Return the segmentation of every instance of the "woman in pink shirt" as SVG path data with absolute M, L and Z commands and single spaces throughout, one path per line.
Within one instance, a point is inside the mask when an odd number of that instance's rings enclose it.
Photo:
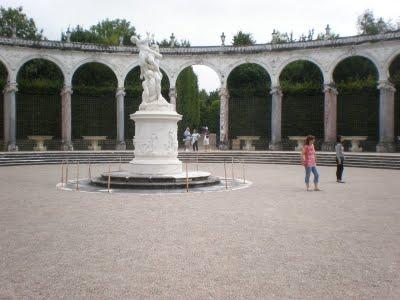
M 305 183 L 308 191 L 310 190 L 309 187 L 310 176 L 311 172 L 313 173 L 314 177 L 314 190 L 316 191 L 320 191 L 320 190 L 318 186 L 319 176 L 318 172 L 316 168 L 316 158 L 314 144 L 315 140 L 315 136 L 310 135 L 306 138 L 302 153 L 302 164 L 304 165 L 305 169 Z

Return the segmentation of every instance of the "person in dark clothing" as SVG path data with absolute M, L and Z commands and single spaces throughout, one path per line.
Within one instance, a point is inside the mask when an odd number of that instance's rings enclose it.
M 335 147 L 336 155 L 336 159 L 337 169 L 336 174 L 338 184 L 339 183 L 344 183 L 344 181 L 342 179 L 343 172 L 344 166 L 344 148 L 342 144 L 342 138 L 339 134 L 339 136 L 337 136 L 337 143 Z

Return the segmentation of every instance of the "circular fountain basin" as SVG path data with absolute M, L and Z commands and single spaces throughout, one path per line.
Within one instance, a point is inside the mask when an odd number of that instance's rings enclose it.
M 220 183 L 220 179 L 207 172 L 199 171 L 189 171 L 187 177 L 185 172 L 176 174 L 166 175 L 145 175 L 137 174 L 127 171 L 115 171 L 111 172 L 103 172 L 100 177 L 92 179 L 91 184 L 107 188 L 110 180 L 110 187 L 113 188 L 145 189 L 182 189 L 187 187 L 191 188 L 196 187 L 200 187 L 216 185 Z

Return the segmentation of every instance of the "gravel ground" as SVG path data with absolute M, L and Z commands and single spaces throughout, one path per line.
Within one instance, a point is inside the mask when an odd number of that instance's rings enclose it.
M 400 171 L 345 168 L 346 184 L 337 184 L 334 177 L 335 169 L 331 167 L 320 167 L 322 192 L 306 192 L 303 185 L 303 169 L 299 166 L 271 165 L 247 165 L 246 176 L 254 184 L 242 190 L 224 192 L 155 195 L 88 193 L 62 191 L 55 188 L 60 176 L 60 166 L 0 167 L 0 299 L 134 299 L 262 299 L 400 299 Z M 222 165 L 201 164 L 200 169 L 223 175 Z M 106 165 L 96 165 L 92 173 L 108 170 Z M 81 165 L 81 174 L 87 174 L 87 168 Z M 70 168 L 70 175 L 75 175 L 75 168 Z

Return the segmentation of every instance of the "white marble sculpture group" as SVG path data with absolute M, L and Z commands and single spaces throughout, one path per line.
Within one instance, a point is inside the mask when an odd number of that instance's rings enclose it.
M 159 67 L 160 60 L 162 56 L 159 51 L 159 48 L 157 44 L 151 42 L 149 34 L 147 34 L 147 38 L 142 40 L 135 36 L 132 36 L 131 41 L 138 47 L 139 51 L 140 79 L 143 79 L 142 85 L 143 89 L 142 98 L 142 102 L 138 110 L 173 110 L 173 105 L 169 104 L 163 97 L 161 93 L 161 88 L 162 74 Z
M 177 114 L 173 105 L 168 103 L 163 97 L 161 93 L 161 86 L 162 74 L 159 67 L 160 60 L 162 57 L 156 44 L 152 43 L 149 34 L 146 39 L 142 40 L 135 36 L 130 39 L 139 49 L 140 78 L 143 80 L 142 84 L 143 90 L 142 97 L 142 101 L 137 112 L 131 115 L 131 119 L 135 121 L 135 135 L 134 140 L 135 152 L 135 157 L 130 163 L 130 172 L 136 174 L 148 176 L 155 175 L 169 175 L 180 174 L 182 171 L 182 164 L 178 159 L 177 122 L 182 119 L 181 115 Z

